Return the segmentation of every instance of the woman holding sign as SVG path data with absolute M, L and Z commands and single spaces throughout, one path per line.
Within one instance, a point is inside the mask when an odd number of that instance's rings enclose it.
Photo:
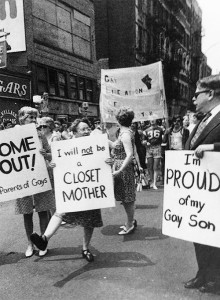
M 31 238 L 32 242 L 41 250 L 47 249 L 46 248 L 49 240 L 55 233 L 60 226 L 63 221 L 73 224 L 80 225 L 83 227 L 84 231 L 83 239 L 82 256 L 84 258 L 89 262 L 93 262 L 94 258 L 93 254 L 90 252 L 89 247 L 93 232 L 95 227 L 99 227 L 103 226 L 102 218 L 100 209 L 96 209 L 94 210 L 82 211 L 63 214 L 55 213 L 52 217 L 44 234 L 40 236 L 36 233 L 31 234 Z M 90 129 L 88 125 L 85 120 L 80 119 L 76 119 L 71 126 L 71 129 L 75 138 L 83 137 L 90 135 Z
M 15 209 L 15 214 L 23 214 L 24 220 L 24 224 L 27 237 L 28 241 L 28 246 L 24 256 L 31 257 L 34 253 L 34 247 L 30 239 L 30 236 L 33 231 L 33 213 L 34 207 L 36 212 L 38 212 L 40 224 L 40 229 L 42 234 L 43 234 L 48 224 L 48 218 L 47 211 L 55 208 L 55 204 L 53 192 L 51 190 L 45 192 L 39 193 L 32 196 L 27 196 L 16 200 Z M 38 113 L 37 109 L 30 107 L 23 107 L 18 111 L 20 125 L 23 125 L 32 123 L 36 124 L 37 120 Z M 46 160 L 51 160 L 51 153 L 49 145 L 45 137 L 38 131 L 38 135 L 42 145 L 41 155 L 42 154 Z M 47 253 L 47 249 L 39 252 L 39 256 L 43 256 Z
M 109 141 L 110 146 L 113 150 L 115 162 L 113 167 L 113 171 L 115 196 L 116 201 L 122 201 L 125 211 L 127 215 L 127 220 L 126 225 L 121 227 L 122 230 L 117 234 L 124 235 L 132 233 L 135 229 L 137 225 L 136 219 L 134 221 L 134 216 L 135 206 L 134 204 L 136 196 L 135 180 L 134 167 L 133 162 L 135 145 L 134 144 L 134 136 L 133 132 L 130 128 L 132 121 L 134 117 L 134 112 L 129 108 L 121 108 L 117 114 L 116 118 L 119 124 L 120 129 L 118 139 L 114 142 Z

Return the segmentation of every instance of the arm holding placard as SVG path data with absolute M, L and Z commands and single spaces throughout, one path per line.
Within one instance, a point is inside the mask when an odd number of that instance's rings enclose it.
M 195 150 L 195 154 L 198 158 L 202 158 L 204 154 L 205 151 L 215 151 L 219 152 L 220 150 L 220 143 L 215 143 L 213 144 L 203 144 L 198 146 Z

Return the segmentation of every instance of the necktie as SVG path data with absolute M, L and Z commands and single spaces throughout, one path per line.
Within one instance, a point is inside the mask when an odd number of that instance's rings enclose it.
M 192 146 L 193 146 L 195 142 L 198 138 L 205 127 L 207 123 L 208 118 L 212 115 L 211 114 L 210 112 L 206 114 L 198 126 L 196 131 L 192 139 L 190 144 L 190 148 L 192 148 Z

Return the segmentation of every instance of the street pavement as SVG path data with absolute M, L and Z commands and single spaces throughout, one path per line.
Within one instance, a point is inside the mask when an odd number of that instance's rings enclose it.
M 160 186 L 158 190 L 145 190 L 137 193 L 135 217 L 138 223 L 137 230 L 132 234 L 125 236 L 118 236 L 119 227 L 126 221 L 124 209 L 120 203 L 116 203 L 116 207 L 101 210 L 104 224 L 103 228 L 95 229 L 90 248 L 95 255 L 95 261 L 90 263 L 81 258 L 82 238 L 82 228 L 75 226 L 63 225 L 49 243 L 49 252 L 47 256 L 40 258 L 37 251 L 31 258 L 25 258 L 24 254 L 27 244 L 24 231 L 22 215 L 14 215 L 14 205 L 13 201 L 1 204 L 0 209 L 0 224 L 1 228 L 0 235 L 0 300 L 46 299 L 109 300 L 150 300 L 173 299 L 177 300 L 190 299 L 220 299 L 219 295 L 202 294 L 196 290 L 188 290 L 183 287 L 184 282 L 193 277 L 197 270 L 195 255 L 192 243 L 164 236 L 161 231 L 162 223 L 163 186 Z M 35 212 L 34 217 L 35 231 L 39 232 L 38 216 Z

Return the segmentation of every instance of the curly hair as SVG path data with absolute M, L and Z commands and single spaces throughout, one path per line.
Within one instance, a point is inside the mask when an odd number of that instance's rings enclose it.
M 71 124 L 70 129 L 73 133 L 74 135 L 77 131 L 79 123 L 86 123 L 90 128 L 90 125 L 88 121 L 88 119 L 83 118 L 81 119 L 75 119 L 73 123 Z
M 26 106 L 22 107 L 18 112 L 18 116 L 19 122 L 20 124 L 24 124 L 25 120 L 27 119 L 29 115 L 33 115 L 37 117 L 38 115 L 38 110 L 32 107 Z
M 120 108 L 120 109 L 116 115 L 116 118 L 120 125 L 127 127 L 131 126 L 132 122 L 134 118 L 134 112 L 130 109 L 132 108 L 127 107 L 124 107 Z

